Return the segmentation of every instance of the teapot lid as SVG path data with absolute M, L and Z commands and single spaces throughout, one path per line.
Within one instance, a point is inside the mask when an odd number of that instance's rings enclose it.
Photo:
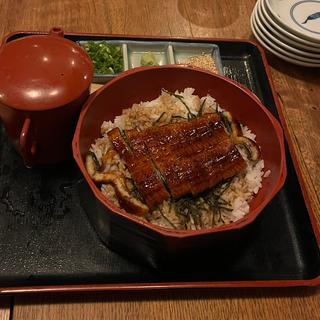
M 32 111 L 53 109 L 67 104 L 80 97 L 83 92 L 88 89 L 92 81 L 93 73 L 93 67 L 92 62 L 86 53 L 80 46 L 69 40 L 63 38 L 63 31 L 58 28 L 53 28 L 48 35 L 37 35 L 27 36 L 10 42 L 4 45 L 0 50 L 0 103 L 18 109 Z

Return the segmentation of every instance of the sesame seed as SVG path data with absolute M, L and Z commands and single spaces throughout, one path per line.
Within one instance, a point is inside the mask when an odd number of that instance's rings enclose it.
M 208 71 L 210 71 L 214 73 L 218 73 L 218 71 L 215 62 L 209 54 L 204 54 L 197 56 L 193 56 L 189 58 L 186 62 L 186 64 L 192 66 L 207 70 Z

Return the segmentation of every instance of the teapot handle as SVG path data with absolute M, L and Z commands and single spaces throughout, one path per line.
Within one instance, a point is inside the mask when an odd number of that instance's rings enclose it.
M 27 117 L 24 121 L 20 134 L 20 137 L 19 142 L 20 146 L 21 154 L 24 160 L 26 167 L 31 168 L 34 164 L 34 157 L 36 153 L 37 149 L 37 145 L 35 140 L 30 143 L 31 133 L 30 135 L 31 119 Z

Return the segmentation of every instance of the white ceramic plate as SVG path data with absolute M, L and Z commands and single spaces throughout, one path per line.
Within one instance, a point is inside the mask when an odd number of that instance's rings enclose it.
M 314 47 L 318 49 L 320 48 L 320 43 L 315 42 L 304 39 L 299 37 L 283 28 L 279 23 L 274 20 L 273 19 L 271 15 L 268 11 L 266 5 L 266 0 L 261 0 L 259 1 L 260 7 L 260 9 L 263 15 L 267 21 L 267 25 L 272 25 L 278 32 L 295 41 L 311 47 Z
M 281 53 L 274 49 L 265 42 L 264 41 L 257 31 L 255 26 L 253 18 L 254 14 L 252 13 L 250 22 L 251 24 L 251 28 L 255 37 L 261 44 L 263 46 L 269 51 L 278 57 L 286 61 L 296 65 L 308 67 L 320 67 L 320 64 L 309 63 L 295 59 L 292 58 L 282 53 Z
M 302 51 L 303 50 L 298 49 L 291 45 L 286 43 L 286 41 L 281 41 L 278 33 L 272 33 L 260 20 L 258 12 L 258 5 L 257 5 L 254 10 L 254 19 L 259 29 L 271 42 L 275 44 L 279 47 L 302 58 L 313 59 L 311 60 L 315 59 L 315 61 L 310 61 L 308 62 L 320 63 L 320 52 L 319 54 L 307 52 L 306 50 Z
M 267 8 L 275 19 L 287 29 L 291 32 L 294 33 L 303 38 L 320 43 L 320 0 L 265 0 Z
M 264 12 L 262 9 L 262 2 L 264 2 L 260 0 L 257 2 L 256 9 L 256 14 L 255 12 L 256 21 L 262 23 L 269 31 L 270 32 L 280 40 L 285 43 L 292 47 L 302 50 L 307 50 L 308 52 L 312 52 L 319 53 L 320 55 L 320 46 L 317 48 L 292 39 L 292 38 L 289 37 L 284 33 L 275 28 L 272 24 L 268 22 Z
M 264 43 L 266 43 L 275 50 L 284 55 L 293 59 L 299 60 L 305 62 L 315 64 L 319 64 L 320 67 L 320 60 L 318 59 L 313 59 L 305 57 L 303 57 L 294 53 L 290 52 L 287 50 L 280 47 L 267 37 L 259 27 L 255 20 L 255 18 L 254 13 L 252 17 L 253 21 L 253 24 L 255 28 L 256 31 L 262 39 Z

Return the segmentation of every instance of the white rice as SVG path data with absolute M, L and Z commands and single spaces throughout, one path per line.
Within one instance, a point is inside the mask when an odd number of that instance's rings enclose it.
M 176 201 L 172 200 L 165 201 L 153 211 L 143 218 L 154 224 L 168 228 L 185 229 L 202 229 L 209 228 L 233 222 L 242 218 L 249 212 L 249 204 L 254 195 L 257 194 L 262 185 L 262 179 L 270 175 L 270 171 L 263 173 L 264 163 L 262 159 L 257 162 L 252 162 L 247 159 L 247 155 L 242 148 L 238 148 L 243 157 L 247 163 L 247 169 L 243 172 L 233 178 L 231 182 L 219 198 L 223 203 L 227 203 L 227 210 L 223 209 L 217 210 L 211 206 L 209 202 L 201 196 L 192 199 L 188 198 Z M 91 150 L 95 155 L 99 162 L 102 157 L 112 146 L 106 133 L 116 127 L 123 129 L 136 129 L 140 131 L 155 125 L 164 125 L 176 121 L 185 121 L 175 116 L 187 118 L 188 114 L 188 110 L 182 102 L 171 94 L 162 91 L 161 95 L 156 99 L 150 101 L 137 103 L 130 108 L 124 109 L 121 115 L 116 117 L 113 121 L 104 121 L 101 128 L 102 137 L 96 140 L 91 147 Z M 203 109 L 203 113 L 210 113 L 218 111 L 223 111 L 217 104 L 214 98 L 208 95 L 200 98 L 194 94 L 194 88 L 187 88 L 182 92 L 176 92 L 175 94 L 180 94 L 192 113 L 196 114 L 199 112 L 201 104 L 204 103 Z M 119 156 L 116 156 L 113 163 L 105 168 L 107 172 L 118 170 L 125 176 L 129 178 L 130 174 L 126 168 L 125 163 L 121 160 Z M 102 185 L 101 189 L 104 195 L 118 206 L 119 206 L 113 187 L 110 185 Z M 244 136 L 249 138 L 255 141 L 255 135 L 247 126 L 242 126 L 242 131 Z M 183 209 L 183 202 L 187 200 L 186 211 L 181 212 L 176 208 Z M 196 211 L 189 208 L 196 208 Z

